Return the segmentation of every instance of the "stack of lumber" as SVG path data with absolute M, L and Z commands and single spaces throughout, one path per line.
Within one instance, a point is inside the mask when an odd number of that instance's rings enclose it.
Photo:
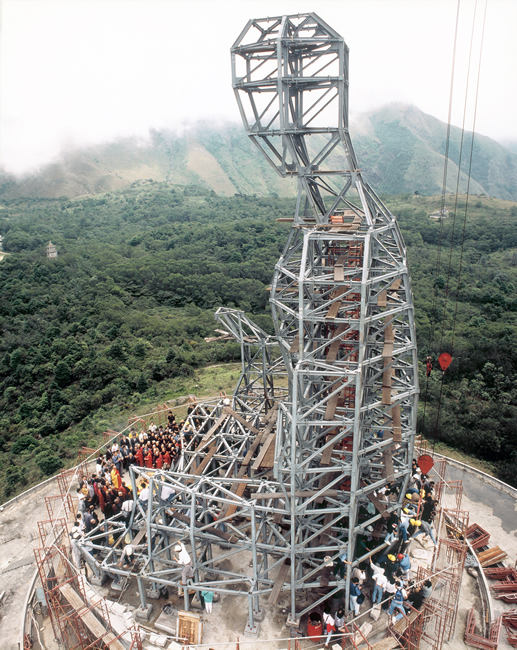
M 503 551 L 497 546 L 492 548 L 482 551 L 478 554 L 478 559 L 479 563 L 482 568 L 491 566 L 507 558 L 507 553 Z

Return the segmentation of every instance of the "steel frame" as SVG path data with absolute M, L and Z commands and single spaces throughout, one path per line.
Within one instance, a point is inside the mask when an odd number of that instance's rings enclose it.
M 275 604 L 280 592 L 289 596 L 289 623 L 297 624 L 301 616 L 334 593 L 349 586 L 353 568 L 372 553 L 361 550 L 359 542 L 367 527 L 374 527 L 378 539 L 385 518 L 401 507 L 410 473 L 415 434 L 418 388 L 416 341 L 412 297 L 405 247 L 395 218 L 361 176 L 348 132 L 348 49 L 341 37 L 313 13 L 250 21 L 232 48 L 233 86 L 247 133 L 281 176 L 297 176 L 299 189 L 293 226 L 273 278 L 270 296 L 276 337 L 270 337 L 237 310 L 220 309 L 216 317 L 241 344 L 242 374 L 232 400 L 196 404 L 189 416 L 184 448 L 177 471 L 160 472 L 134 467 L 130 473 L 135 495 L 139 479 L 148 479 L 151 493 L 147 508 L 137 502 L 127 525 L 119 515 L 109 522 L 110 531 L 99 527 L 80 542 L 81 551 L 94 570 L 117 578 L 137 575 L 143 609 L 146 605 L 143 585 L 179 585 L 180 567 L 172 560 L 171 547 L 181 538 L 191 553 L 195 575 L 189 588 L 199 591 L 210 587 L 215 593 L 241 595 L 244 583 L 249 605 L 248 631 L 254 631 L 260 614 L 260 596 Z M 130 572 L 118 566 L 123 549 L 105 546 L 109 534 L 138 536 L 143 529 L 149 543 Z M 328 567 L 345 549 L 352 560 L 344 580 L 332 575 Z M 326 592 L 304 609 L 296 608 L 301 595 L 323 587 Z M 164 484 L 177 490 L 172 507 L 159 499 Z M 397 496 L 382 500 L 377 492 L 391 482 Z M 189 606 L 185 589 L 185 610 Z

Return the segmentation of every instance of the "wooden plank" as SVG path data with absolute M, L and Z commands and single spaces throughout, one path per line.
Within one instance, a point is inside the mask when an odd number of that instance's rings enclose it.
M 279 402 L 275 402 L 272 409 L 268 413 L 265 418 L 266 428 L 260 435 L 257 435 L 255 439 L 243 460 L 239 470 L 237 478 L 243 478 L 247 472 L 249 463 L 258 447 L 276 424 L 276 414 L 279 406 Z M 247 481 L 234 481 L 231 486 L 230 491 L 240 497 L 241 497 L 247 486 Z M 222 518 L 233 515 L 237 509 L 237 505 L 224 504 L 221 510 L 220 517 Z
M 59 586 L 59 590 L 62 595 L 78 614 L 88 628 L 97 640 L 102 638 L 102 643 L 109 645 L 110 649 L 117 650 L 125 650 L 123 644 L 117 640 L 114 634 L 108 631 L 97 618 L 93 612 L 88 610 L 86 605 L 80 597 L 69 584 L 64 584 Z
M 206 445 L 208 441 L 219 428 L 228 417 L 228 414 L 223 411 L 222 415 L 218 419 L 210 429 L 203 437 L 200 442 L 197 449 L 198 452 L 202 450 Z
M 382 471 L 382 476 L 389 481 L 394 479 L 394 468 L 393 464 L 392 451 L 391 446 L 383 450 L 383 462 L 384 460 Z
M 261 464 L 261 468 L 266 469 L 272 469 L 274 465 L 275 456 L 276 442 L 276 432 L 273 435 L 273 440 L 268 449 L 263 459 Z
M 332 342 L 327 353 L 326 360 L 327 362 L 331 362 L 335 361 L 337 357 L 337 353 L 342 342 L 342 338 L 338 338 Z M 332 338 L 336 337 L 340 337 L 346 330 L 346 325 L 340 325 L 337 329 L 332 336 Z
M 391 388 L 392 384 L 392 376 L 391 369 L 388 368 L 388 369 L 384 371 L 383 376 L 383 387 L 387 387 Z
M 244 418 L 234 411 L 229 407 L 224 407 L 223 411 L 230 415 L 244 426 L 253 433 L 258 434 L 259 430 L 257 429 L 250 423 Z
M 334 282 L 344 282 L 344 268 L 346 260 L 346 256 L 344 255 L 340 255 L 334 266 Z
M 299 350 L 299 334 L 297 334 L 294 339 L 290 347 L 289 352 L 292 353 L 297 353 Z
M 276 524 L 280 524 L 282 521 L 284 515 L 282 514 L 284 513 L 276 512 L 273 518 L 273 522 Z
M 234 515 L 237 510 L 238 506 L 237 504 L 232 505 L 226 504 L 221 511 L 221 518 Z M 246 489 L 248 482 L 241 482 L 236 490 L 232 491 L 236 496 L 241 497 Z
M 401 442 L 402 440 L 401 428 L 400 405 L 396 404 L 398 405 L 393 406 L 392 411 L 392 436 L 394 442 Z M 395 395 L 395 392 L 392 394 Z
M 290 569 L 290 560 L 286 558 L 280 568 L 277 576 L 274 583 L 273 588 L 269 596 L 268 600 L 268 604 L 276 605 L 283 586 L 285 582 Z
M 389 515 L 385 512 L 386 508 L 386 504 L 380 502 L 379 498 L 373 495 L 373 492 L 366 495 L 367 497 L 383 517 L 388 517 Z M 365 487 L 367 485 L 361 480 L 361 487 Z
M 383 346 L 382 356 L 383 358 L 391 360 L 393 353 L 394 346 L 393 342 L 385 342 Z
M 327 402 L 325 414 L 325 420 L 332 420 L 334 416 L 339 400 L 342 395 L 343 391 L 341 390 L 333 395 Z M 331 389 L 332 391 L 336 390 L 339 386 L 341 382 L 338 382 L 333 384 Z
M 258 470 L 260 467 L 263 459 L 267 452 L 269 447 L 276 437 L 276 433 L 271 433 L 267 438 L 263 446 L 252 467 L 253 470 Z
M 380 402 L 384 405 L 390 405 L 391 403 L 391 386 L 385 387 L 387 386 L 382 386 L 382 402 Z
M 342 302 L 341 300 L 337 300 L 331 305 L 325 317 L 326 320 L 333 320 L 337 317 L 340 307 L 341 309 Z
M 322 545 L 329 544 L 333 538 L 332 537 L 329 531 L 331 529 L 327 529 L 320 534 L 319 539 L 318 545 Z M 324 518 L 323 527 L 324 527 L 331 523 L 332 519 L 333 519 L 334 515 L 330 513 L 327 513 Z
M 326 466 L 330 465 L 331 458 L 335 442 L 334 442 L 328 446 L 324 451 L 321 457 L 320 462 L 320 466 Z M 336 437 L 336 434 L 331 435 L 333 436 L 329 436 L 329 440 L 327 440 L 328 443 L 331 439 Z
M 196 468 L 194 472 L 194 476 L 200 476 L 204 470 L 210 462 L 215 454 L 217 447 L 215 443 L 209 449 L 205 456 L 201 462 Z M 191 484 L 193 481 L 193 479 L 189 479 L 188 484 Z
M 377 301 L 377 306 L 382 307 L 386 307 L 387 305 L 387 290 L 384 290 L 379 293 Z
M 131 544 L 136 546 L 137 545 L 141 543 L 147 532 L 147 528 L 145 527 L 141 529 L 140 529 L 136 536 L 132 540 Z M 117 544 L 122 539 L 124 539 L 124 536 L 122 535 L 117 542 Z
M 384 338 L 385 342 L 392 343 L 394 343 L 394 338 L 393 325 L 390 318 L 387 322 L 386 326 L 384 330 Z
M 274 499 L 283 499 L 285 495 L 281 492 L 259 493 L 255 492 L 250 495 L 251 499 L 261 500 Z M 319 493 L 319 490 L 309 490 L 305 491 L 295 491 L 295 498 L 308 498 L 314 496 Z M 324 491 L 323 496 L 328 496 L 337 497 L 340 493 L 340 491 L 334 489 L 330 489 Z M 291 498 L 292 494 L 291 492 L 287 492 L 287 497 Z
M 405 617 L 404 617 L 395 623 L 393 627 L 396 629 L 399 634 L 403 633 L 407 628 L 409 626 L 414 622 L 421 612 L 417 610 L 413 610 Z
M 319 484 L 319 490 L 323 490 L 328 484 L 331 479 L 332 475 L 329 471 L 329 473 L 325 473 L 320 479 Z M 322 503 L 324 500 L 324 495 L 322 494 L 314 501 L 317 503 Z
M 506 552 L 503 551 L 497 546 L 482 552 L 478 554 L 478 559 L 482 568 L 487 567 L 497 563 L 504 559 L 508 557 Z

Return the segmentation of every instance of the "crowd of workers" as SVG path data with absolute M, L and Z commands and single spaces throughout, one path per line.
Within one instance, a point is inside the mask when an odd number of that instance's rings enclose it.
M 426 580 L 416 583 L 409 551 L 410 541 L 422 535 L 421 541 L 429 542 L 437 546 L 437 542 L 433 530 L 433 522 L 436 516 L 438 503 L 434 495 L 434 482 L 418 468 L 416 461 L 413 461 L 412 473 L 405 496 L 405 505 L 399 517 L 393 512 L 386 523 L 386 531 L 383 538 L 375 539 L 373 534 L 368 534 L 358 542 L 359 552 L 362 555 L 381 546 L 379 553 L 371 555 L 369 563 L 362 563 L 353 569 L 350 587 L 349 616 L 355 618 L 360 615 L 360 608 L 365 599 L 365 592 L 369 593 L 371 606 L 378 607 L 389 616 L 394 624 L 413 609 L 417 610 L 421 608 L 426 598 L 431 596 L 433 588 L 431 580 Z M 328 603 L 323 613 L 323 630 L 325 634 L 325 647 L 329 647 L 332 638 L 341 640 L 345 631 L 346 617 L 344 608 L 341 603 L 333 609 Z M 347 565 L 351 564 L 347 558 L 347 548 L 344 546 L 334 565 L 334 574 L 344 578 Z M 389 484 L 375 495 L 386 502 L 396 493 L 396 488 Z
M 437 544 L 432 528 L 438 502 L 434 496 L 434 482 L 424 475 L 413 460 L 412 474 L 406 490 L 405 505 L 400 515 L 392 513 L 386 523 L 386 531 L 382 539 L 374 538 L 372 527 L 366 528 L 369 533 L 359 540 L 359 553 L 363 555 L 381 545 L 383 550 L 371 557 L 369 564 L 363 563 L 353 569 L 350 590 L 349 612 L 352 617 L 360 616 L 360 607 L 365 598 L 364 587 L 371 585 L 370 599 L 373 606 L 381 605 L 394 622 L 399 619 L 410 609 L 419 609 L 432 592 L 432 585 L 429 580 L 416 585 L 411 579 L 411 561 L 407 551 L 411 540 L 419 537 Z M 114 442 L 96 461 L 96 472 L 89 477 L 83 477 L 77 490 L 79 513 L 71 535 L 74 540 L 89 532 L 100 523 L 122 512 L 124 520 L 129 521 L 136 497 L 146 510 L 150 490 L 144 480 L 137 486 L 138 494 L 134 495 L 131 485 L 123 480 L 124 473 L 133 465 L 161 470 L 173 469 L 182 449 L 191 439 L 190 427 L 183 422 L 176 424 L 174 415 L 169 411 L 165 427 L 150 423 L 148 430 L 137 433 L 134 428 Z M 322 615 L 327 645 L 333 636 L 343 637 L 345 617 L 343 606 L 339 606 L 333 611 L 328 605 Z M 178 564 L 183 565 L 182 584 L 191 576 L 192 566 L 189 555 L 183 544 L 179 543 L 176 548 Z M 346 547 L 335 561 L 334 573 L 343 579 L 348 564 Z M 135 559 L 133 546 L 126 544 L 119 566 L 130 567 Z M 396 488 L 389 483 L 374 496 L 388 503 L 396 492 Z M 170 494 L 160 494 L 160 500 L 170 503 L 175 491 L 169 488 Z M 364 518 L 374 513 L 367 511 Z
M 79 503 L 77 523 L 72 532 L 75 539 L 91 531 L 97 524 L 122 512 L 129 521 L 135 498 L 131 484 L 123 480 L 124 475 L 132 465 L 165 470 L 175 467 L 183 445 L 189 441 L 189 427 L 183 421 L 177 424 L 173 412 L 168 412 L 166 427 L 158 426 L 151 422 L 147 431 L 143 429 L 138 433 L 134 428 L 116 440 L 97 458 L 95 472 L 90 476 L 81 477 L 77 490 L 77 498 Z M 143 481 L 139 484 L 137 497 L 143 505 L 147 505 L 147 484 Z

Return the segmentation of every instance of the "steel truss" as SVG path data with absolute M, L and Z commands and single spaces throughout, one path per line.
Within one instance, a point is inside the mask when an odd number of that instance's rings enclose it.
M 361 176 L 348 132 L 348 49 L 341 36 L 314 14 L 250 20 L 232 48 L 233 85 L 247 134 L 281 175 L 297 175 L 299 190 L 294 225 L 273 276 L 271 301 L 276 331 L 289 378 L 289 398 L 281 404 L 277 430 L 274 475 L 278 482 L 278 491 L 288 496 L 287 507 L 290 513 L 291 615 L 295 618 L 297 590 L 314 586 L 314 570 L 306 560 L 321 564 L 326 555 L 337 556 L 340 544 L 347 543 L 348 557 L 361 562 L 358 540 L 368 526 L 376 526 L 379 533 L 381 519 L 401 506 L 409 474 L 415 434 L 418 378 L 414 316 L 405 248 L 396 220 Z M 375 494 L 389 481 L 398 485 L 398 496 L 395 502 L 382 503 Z M 347 593 L 352 569 L 348 568 Z
M 383 545 L 368 552 L 361 543 L 368 528 L 380 540 L 385 519 L 402 505 L 413 455 L 418 389 L 416 342 L 411 288 L 405 248 L 396 220 L 361 176 L 348 132 L 348 50 L 342 38 L 313 13 L 250 21 L 232 48 L 233 84 L 247 133 L 280 174 L 297 176 L 299 190 L 293 226 L 273 277 L 270 298 L 277 336 L 270 337 L 237 310 L 219 309 L 217 319 L 242 345 L 242 374 L 232 400 L 222 399 L 215 404 L 197 404 L 189 415 L 181 461 L 176 471 L 160 472 L 138 468 L 131 471 L 134 491 L 140 478 L 148 478 L 152 495 L 146 507 L 137 502 L 128 523 L 119 516 L 87 535 L 80 548 L 94 570 L 118 579 L 137 575 L 143 609 L 146 605 L 143 582 L 150 582 L 155 593 L 159 585 L 179 585 L 180 567 L 172 560 L 174 542 L 183 539 L 191 553 L 195 575 L 190 588 L 198 592 L 208 588 L 220 594 L 248 594 L 249 610 L 248 631 L 254 631 L 262 597 L 274 605 L 283 591 L 289 598 L 291 623 L 336 592 L 349 587 L 352 569 Z M 123 544 L 109 545 L 107 539 L 128 534 L 132 540 L 147 540 L 147 550 L 136 552 L 137 561 L 130 571 L 119 567 Z M 345 549 L 352 562 L 344 579 L 332 574 L 329 567 Z M 161 487 L 172 486 L 176 492 L 173 505 L 160 501 Z M 384 499 L 378 491 L 391 483 L 395 493 Z M 308 607 L 300 608 L 301 595 L 310 595 Z

